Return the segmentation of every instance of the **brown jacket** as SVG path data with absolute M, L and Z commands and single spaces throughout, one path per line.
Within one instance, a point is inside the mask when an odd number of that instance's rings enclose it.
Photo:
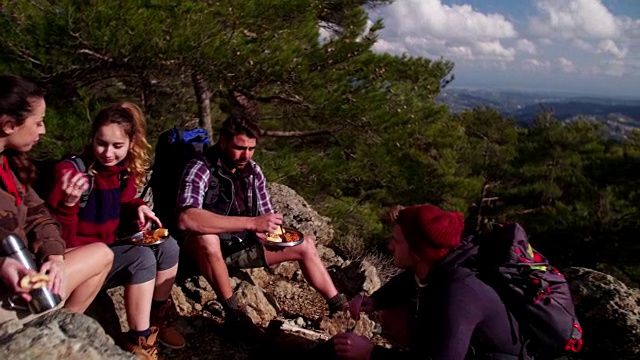
M 13 233 L 20 237 L 39 264 L 45 261 L 49 255 L 64 255 L 66 245 L 60 234 L 60 225 L 50 214 L 42 200 L 30 186 L 26 188 L 20 184 L 16 177 L 14 176 L 23 203 L 17 207 L 14 196 L 7 192 L 4 186 L 0 181 L 0 240 L 4 239 L 8 234 Z M 0 256 L 0 266 L 5 260 Z

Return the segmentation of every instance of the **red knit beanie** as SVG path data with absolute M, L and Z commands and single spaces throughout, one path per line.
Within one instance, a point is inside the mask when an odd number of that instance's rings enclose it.
M 460 244 L 462 232 L 464 227 L 464 219 L 463 214 L 456 212 L 448 212 L 431 205 L 421 205 L 406 208 L 400 211 L 397 218 L 397 223 L 400 227 L 407 242 L 411 245 L 416 245 L 420 244 L 429 246 L 438 249 L 447 249 L 456 247 Z

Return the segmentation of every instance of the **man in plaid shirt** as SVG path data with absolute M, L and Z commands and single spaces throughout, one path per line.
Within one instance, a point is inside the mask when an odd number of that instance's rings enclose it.
M 255 123 L 241 117 L 231 117 L 223 123 L 218 143 L 207 150 L 205 157 L 193 159 L 186 165 L 179 190 L 177 204 L 179 229 L 187 231 L 183 247 L 187 253 L 196 260 L 203 275 L 212 286 L 225 310 L 225 322 L 244 322 L 247 318 L 231 288 L 227 266 L 241 268 L 264 267 L 287 261 L 297 261 L 308 283 L 326 299 L 330 312 L 344 310 L 348 305 L 345 297 L 337 291 L 317 252 L 312 236 L 305 234 L 305 240 L 299 245 L 285 248 L 264 246 L 257 238 L 266 239 L 266 233 L 273 233 L 282 224 L 283 216 L 273 212 L 266 186 L 266 180 L 259 166 L 252 159 L 256 147 L 259 130 Z

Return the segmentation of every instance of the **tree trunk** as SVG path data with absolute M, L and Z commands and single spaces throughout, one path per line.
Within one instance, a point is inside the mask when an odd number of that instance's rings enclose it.
M 147 116 L 153 117 L 156 114 L 154 113 L 156 102 L 156 97 L 154 89 L 154 85 L 155 81 L 150 75 L 146 74 L 140 75 L 140 79 L 142 87 L 141 97 L 141 101 Z
M 212 125 L 210 104 L 211 92 L 208 83 L 204 77 L 196 72 L 192 72 L 192 79 L 199 111 L 199 126 L 207 131 L 209 135 L 210 141 L 213 141 L 213 130 Z

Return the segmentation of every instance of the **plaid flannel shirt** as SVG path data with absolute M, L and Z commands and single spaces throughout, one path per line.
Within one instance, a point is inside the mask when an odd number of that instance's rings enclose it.
M 177 203 L 177 208 L 182 209 L 191 207 L 196 208 L 203 208 L 204 198 L 210 182 L 210 170 L 204 159 L 197 158 L 189 161 L 185 168 L 179 189 Z M 254 161 L 250 161 L 247 165 L 252 167 L 256 175 L 256 179 L 254 183 L 254 192 L 257 197 L 257 208 L 258 214 L 274 213 L 266 186 L 266 180 L 264 175 L 259 166 Z M 219 160 L 218 165 L 222 165 Z

